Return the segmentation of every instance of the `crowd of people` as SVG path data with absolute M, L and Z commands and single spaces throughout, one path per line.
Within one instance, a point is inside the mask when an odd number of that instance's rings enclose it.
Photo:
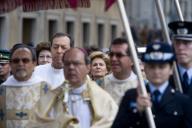
M 145 111 L 147 107 L 151 108 L 156 127 L 159 128 L 192 128 L 192 48 L 192 22 L 182 21 L 175 21 L 168 24 L 172 34 L 172 46 L 165 42 L 159 41 L 155 41 L 146 45 L 146 52 L 141 55 L 139 60 L 145 81 L 145 86 L 149 95 L 143 96 L 137 74 L 134 69 L 133 58 L 130 51 L 129 43 L 126 38 L 120 37 L 116 38 L 112 41 L 108 51 L 96 50 L 92 51 L 82 48 L 74 47 L 74 43 L 70 35 L 63 33 L 57 33 L 51 38 L 50 42 L 41 42 L 35 47 L 22 43 L 16 44 L 9 50 L 0 49 L 0 117 L 0 127 L 5 128 L 98 128 L 148 128 L 149 126 Z M 175 62 L 177 66 L 183 91 L 181 92 L 176 85 L 171 79 L 173 74 L 173 66 Z

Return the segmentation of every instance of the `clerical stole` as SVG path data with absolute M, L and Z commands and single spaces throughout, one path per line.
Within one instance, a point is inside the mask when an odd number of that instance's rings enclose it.
M 46 83 L 42 82 L 34 85 L 16 86 L 8 85 L 10 86 L 0 86 L 0 127 L 3 128 L 26 128 L 28 121 L 31 117 L 31 111 L 33 108 L 35 104 L 39 99 L 41 95 L 43 95 L 48 91 L 48 87 Z

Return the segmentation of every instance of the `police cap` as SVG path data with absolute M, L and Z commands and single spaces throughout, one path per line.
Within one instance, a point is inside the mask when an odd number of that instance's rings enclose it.
M 147 45 L 146 52 L 147 53 L 142 54 L 142 58 L 141 59 L 143 62 L 152 63 L 152 62 L 159 63 L 173 62 L 175 59 L 175 57 L 172 47 L 168 44 L 164 42 L 154 42 L 156 43 L 151 43 Z
M 0 50 L 0 63 L 8 63 L 10 59 L 10 51 L 9 50 L 1 49 Z
M 173 38 L 176 39 L 184 40 L 188 41 L 192 41 L 192 22 L 186 21 L 175 21 L 168 24 L 168 25 L 171 30 L 173 34 Z

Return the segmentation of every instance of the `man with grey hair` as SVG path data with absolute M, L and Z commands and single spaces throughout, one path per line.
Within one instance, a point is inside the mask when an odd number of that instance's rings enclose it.
M 0 123 L 0 127 L 15 128 L 25 128 L 31 115 L 31 110 L 34 106 L 35 103 L 39 100 L 40 96 L 41 95 L 45 94 L 48 89 L 48 85 L 41 79 L 33 73 L 34 69 L 36 65 L 36 56 L 34 48 L 25 44 L 20 43 L 22 44 L 17 44 L 11 49 L 10 60 L 10 65 L 12 70 L 12 74 L 0 87 L 0 99 L 1 105 L 0 103 L 1 114 L 2 112 L 1 117 L 2 121 Z

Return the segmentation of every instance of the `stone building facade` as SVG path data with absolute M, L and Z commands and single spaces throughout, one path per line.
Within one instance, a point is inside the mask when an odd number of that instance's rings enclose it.
M 91 8 L 79 8 L 75 10 L 67 8 L 62 9 L 58 10 L 53 10 L 30 12 L 23 12 L 21 8 L 18 8 L 12 12 L 0 15 L 0 48 L 11 48 L 13 44 L 22 42 L 27 43 L 31 42 L 35 45 L 42 41 L 49 41 L 50 37 L 56 32 L 65 32 L 70 34 L 73 38 L 75 42 L 75 46 L 82 47 L 86 47 L 95 46 L 101 48 L 108 48 L 110 43 L 113 38 L 120 36 L 126 36 L 123 33 L 124 30 L 119 11 L 118 7 L 116 2 L 106 13 L 104 10 L 104 0 L 91 0 Z M 159 17 L 156 9 L 155 0 L 124 0 L 125 5 L 127 14 L 131 25 L 134 29 L 138 38 L 141 38 L 139 34 L 142 30 L 153 29 L 161 30 L 161 25 L 159 21 Z M 174 3 L 175 0 L 161 0 L 165 15 L 167 24 L 171 21 L 179 20 Z M 192 21 L 192 0 L 179 0 L 184 18 L 185 20 Z M 136 40 L 140 43 L 144 42 L 140 39 Z
M 91 8 L 77 8 L 76 10 L 68 8 L 61 9 L 57 10 L 51 10 L 31 12 L 23 12 L 21 8 L 17 8 L 17 9 L 11 12 L 4 14 L 0 14 L 0 48 L 10 48 L 16 43 L 32 43 L 35 45 L 42 41 L 49 41 L 50 37 L 56 32 L 65 32 L 71 35 L 75 42 L 75 46 L 82 47 L 86 47 L 95 46 L 100 48 L 109 47 L 110 41 L 114 38 L 121 35 L 123 29 L 118 7 L 115 3 L 108 11 L 104 12 L 104 0 L 91 0 Z
M 124 0 L 125 6 L 126 6 L 126 10 L 130 20 L 133 25 L 137 25 L 138 27 L 142 27 L 146 25 L 150 28 L 161 28 L 161 26 L 159 20 L 159 16 L 157 15 L 157 11 L 155 1 L 157 0 Z M 175 0 L 160 0 L 163 8 L 164 10 L 163 9 L 166 18 L 166 22 L 169 23 L 170 21 L 179 20 L 179 18 L 177 14 L 175 3 Z M 192 19 L 192 0 L 179 0 L 180 6 L 185 20 L 191 21 Z

